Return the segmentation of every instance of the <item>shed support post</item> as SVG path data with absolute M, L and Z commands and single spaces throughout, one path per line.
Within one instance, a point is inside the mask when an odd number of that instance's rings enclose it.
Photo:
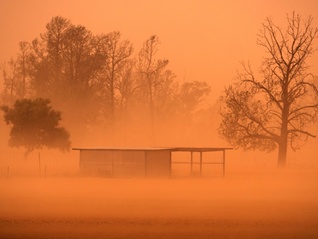
M 170 166 L 169 171 L 170 169 L 170 174 L 169 174 L 171 179 L 172 175 L 172 152 L 170 149 Z
M 202 151 L 200 151 L 200 178 L 202 175 Z
M 114 153 L 115 152 L 111 151 L 112 157 L 112 163 L 111 168 L 112 166 L 111 175 L 114 179 L 115 174 L 114 176 L 114 169 L 115 165 L 113 164 L 115 164 L 114 159 Z
M 191 160 L 190 158 L 191 162 L 191 177 L 193 174 L 193 151 L 191 151 Z
M 145 176 L 147 179 L 148 174 L 147 176 L 148 172 L 147 174 L 147 151 L 144 151 L 144 155 L 145 159 L 144 157 L 145 169 Z
M 223 148 L 223 178 L 225 175 L 225 151 Z

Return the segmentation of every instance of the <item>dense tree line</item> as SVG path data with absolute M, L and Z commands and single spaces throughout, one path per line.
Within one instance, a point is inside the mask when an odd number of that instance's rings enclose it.
M 203 98 L 209 94 L 210 88 L 207 83 L 198 81 L 179 83 L 175 75 L 168 67 L 169 63 L 168 59 L 156 59 L 160 39 L 155 35 L 148 37 L 139 52 L 135 52 L 131 41 L 122 39 L 121 32 L 116 31 L 105 34 L 95 35 L 83 26 L 72 24 L 70 20 L 58 16 L 53 18 L 46 26 L 46 31 L 31 42 L 20 42 L 19 47 L 19 53 L 13 60 L 9 61 L 3 71 L 4 89 L 1 95 L 1 104 L 12 105 L 17 99 L 41 97 L 50 99 L 53 106 L 62 112 L 64 124 L 69 128 L 72 133 L 84 136 L 93 132 L 94 128 L 102 134 L 114 140 L 116 134 L 126 133 L 135 134 L 145 134 L 155 145 L 159 127 L 168 122 L 178 122 L 179 126 L 182 119 L 190 119 L 193 113 Z
M 145 40 L 141 49 L 137 52 L 130 41 L 122 39 L 121 32 L 115 31 L 107 34 L 93 35 L 86 27 L 73 25 L 69 20 L 58 16 L 53 18 L 46 26 L 46 31 L 31 42 L 21 42 L 19 54 L 3 68 L 4 89 L 1 95 L 1 103 L 5 105 L 13 105 L 16 100 L 27 98 L 44 98 L 49 100 L 55 108 L 62 112 L 64 124 L 75 138 L 73 142 L 94 143 L 125 145 L 136 143 L 136 139 L 144 145 L 162 146 L 190 144 L 196 146 L 196 141 L 207 142 L 214 133 L 209 134 L 216 120 L 215 115 L 220 112 L 219 134 L 234 147 L 250 150 L 258 149 L 269 152 L 278 149 L 278 166 L 285 167 L 288 147 L 297 150 L 309 139 L 317 136 L 311 127 L 318 120 L 318 80 L 308 71 L 309 67 L 307 61 L 316 51 L 314 43 L 318 35 L 318 28 L 313 26 L 313 17 L 305 19 L 293 12 L 287 19 L 287 27 L 285 31 L 274 23 L 270 17 L 265 20 L 258 35 L 258 44 L 266 51 L 259 73 L 255 74 L 249 64 L 243 64 L 243 71 L 238 73 L 236 81 L 225 89 L 220 101 L 206 111 L 198 111 L 203 99 L 210 94 L 210 88 L 205 81 L 179 82 L 176 76 L 169 68 L 169 60 L 156 58 L 160 43 L 158 37 L 154 35 Z

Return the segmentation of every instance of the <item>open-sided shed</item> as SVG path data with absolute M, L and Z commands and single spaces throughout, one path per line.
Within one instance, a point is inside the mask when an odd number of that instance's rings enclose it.
M 175 163 L 189 164 L 191 168 L 191 173 L 194 164 L 199 164 L 200 176 L 202 173 L 203 164 L 219 164 L 222 166 L 223 176 L 225 173 L 225 150 L 229 149 L 231 148 L 207 148 L 179 147 L 177 148 L 73 148 L 73 150 L 80 150 L 80 155 L 79 164 L 81 173 L 85 175 L 94 175 L 110 177 L 171 177 L 171 172 L 172 164 Z M 221 161 L 215 162 L 204 162 L 203 153 L 206 152 L 216 152 L 219 151 L 224 152 Z M 190 152 L 190 160 L 181 162 L 174 162 L 172 159 L 173 152 Z M 193 153 L 199 153 L 199 162 L 194 162 L 193 157 Z

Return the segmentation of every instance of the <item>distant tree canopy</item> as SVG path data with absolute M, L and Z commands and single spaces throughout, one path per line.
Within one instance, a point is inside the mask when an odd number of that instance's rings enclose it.
M 32 98 L 40 97 L 51 99 L 52 105 L 59 108 L 63 113 L 63 121 L 72 131 L 80 129 L 80 135 L 98 125 L 99 129 L 106 129 L 105 132 L 115 132 L 121 130 L 128 122 L 132 129 L 136 125 L 152 128 L 155 122 L 159 123 L 158 117 L 167 119 L 176 117 L 186 109 L 179 106 L 191 103 L 191 108 L 196 107 L 208 92 L 206 83 L 200 82 L 196 83 L 186 82 L 182 84 L 176 81 L 176 77 L 172 71 L 168 69 L 168 59 L 156 59 L 160 39 L 155 34 L 145 41 L 142 48 L 137 55 L 133 55 L 134 51 L 131 41 L 122 39 L 121 32 L 115 31 L 106 34 L 94 35 L 82 25 L 73 25 L 70 20 L 56 15 L 46 26 L 46 31 L 31 42 L 20 42 L 20 51 L 16 58 L 8 63 L 3 72 L 4 86 L 1 99 L 4 104 L 12 105 L 15 100 L 27 97 Z M 196 94 L 179 94 L 186 86 L 189 93 L 192 86 L 196 88 Z M 198 89 L 202 86 L 202 90 Z
M 59 123 L 61 119 L 61 112 L 53 110 L 48 99 L 38 98 L 36 99 L 27 99 L 17 100 L 12 108 L 7 106 L 2 106 L 1 109 L 4 113 L 4 119 L 7 124 L 11 124 L 12 126 L 10 134 L 9 145 L 13 147 L 26 147 L 25 157 L 27 157 L 29 153 L 36 149 L 41 149 L 42 147 L 55 148 L 64 151 L 69 151 L 71 143 L 69 139 L 69 133 L 64 128 L 59 126 Z
M 271 18 L 267 18 L 258 36 L 258 45 L 264 48 L 266 54 L 260 69 L 261 76 L 255 75 L 249 65 L 243 65 L 243 72 L 238 74 L 236 82 L 225 89 L 222 99 L 225 105 L 221 113 L 222 117 L 222 122 L 219 129 L 220 134 L 229 142 L 235 146 L 247 149 L 257 149 L 271 151 L 278 147 L 278 166 L 285 168 L 288 145 L 296 151 L 308 138 L 315 137 L 314 133 L 310 131 L 310 124 L 317 122 L 318 104 L 318 95 L 317 86 L 312 75 L 308 70 L 307 60 L 317 49 L 313 45 L 318 33 L 318 29 L 312 26 L 313 17 L 309 17 L 304 20 L 298 15 L 294 13 L 286 19 L 288 24 L 286 31 L 275 25 Z

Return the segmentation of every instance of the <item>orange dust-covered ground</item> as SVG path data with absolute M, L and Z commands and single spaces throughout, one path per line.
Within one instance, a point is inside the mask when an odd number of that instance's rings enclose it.
M 318 238 L 318 173 L 316 169 L 308 169 L 297 172 L 293 171 L 251 172 L 227 175 L 225 178 L 219 177 L 200 179 L 173 178 L 169 179 L 117 179 L 78 177 L 41 177 L 35 178 L 27 177 L 5 178 L 0 179 L 0 238 L 155 238 L 302 238 Z

